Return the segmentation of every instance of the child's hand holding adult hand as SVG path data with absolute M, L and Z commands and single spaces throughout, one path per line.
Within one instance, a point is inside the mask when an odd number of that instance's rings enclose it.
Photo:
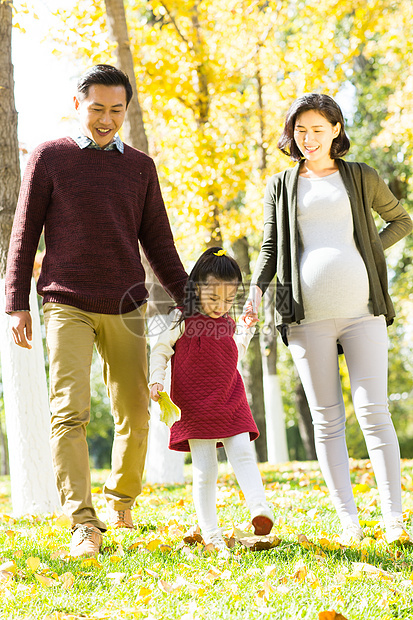
M 162 384 L 156 383 L 150 387 L 150 398 L 156 402 L 159 400 L 159 396 L 158 392 L 161 391 L 163 391 L 164 387 Z
M 251 327 L 257 323 L 259 319 L 258 316 L 258 309 L 261 302 L 262 295 L 262 291 L 257 285 L 253 285 L 250 289 L 249 296 L 244 306 L 242 316 L 241 314 L 241 319 L 247 327 Z

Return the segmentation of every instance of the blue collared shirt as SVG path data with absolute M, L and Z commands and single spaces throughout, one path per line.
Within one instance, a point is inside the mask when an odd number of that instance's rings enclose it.
M 120 153 L 124 154 L 124 145 L 118 134 L 115 135 L 114 140 L 103 149 L 96 144 L 92 139 L 82 134 L 78 134 L 80 135 L 72 137 L 76 143 L 81 149 L 88 148 L 99 150 L 105 150 L 105 151 L 117 149 Z

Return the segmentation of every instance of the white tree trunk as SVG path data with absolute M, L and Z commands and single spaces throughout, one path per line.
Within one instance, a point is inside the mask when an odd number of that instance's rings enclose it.
M 170 450 L 168 446 L 170 430 L 164 423 L 160 421 L 160 409 L 158 404 L 151 400 L 150 411 L 150 423 L 148 447 L 146 461 L 146 483 L 151 484 L 158 483 L 171 485 L 184 483 L 184 465 L 185 453 Z M 164 390 L 170 393 L 170 385 L 171 379 L 170 364 L 169 362 L 166 376 Z M 166 316 L 158 315 L 157 320 L 165 321 L 164 325 L 170 323 L 170 316 Z
M 268 457 L 268 464 L 275 464 L 288 461 L 288 453 L 286 433 L 284 417 L 284 412 L 278 375 L 274 374 L 264 374 L 263 380 L 266 416 L 267 443 Z
M 32 350 L 20 348 L 13 341 L 9 327 L 9 317 L 4 313 L 5 303 L 4 278 L 0 282 L 0 347 L 5 409 L 9 452 L 12 506 L 14 515 L 18 517 L 27 514 L 38 514 L 50 512 L 60 509 L 60 504 L 55 483 L 49 442 L 50 426 L 50 418 L 42 339 L 35 284 L 33 278 L 30 299 L 30 303 L 33 326 Z

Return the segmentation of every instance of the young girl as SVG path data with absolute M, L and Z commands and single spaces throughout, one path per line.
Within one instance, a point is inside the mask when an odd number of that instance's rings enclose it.
M 255 440 L 259 434 L 248 405 L 242 379 L 237 369 L 237 362 L 246 351 L 253 332 L 244 325 L 237 335 L 235 322 L 228 314 L 235 300 L 242 278 L 238 263 L 217 246 L 204 252 L 196 263 L 187 281 L 183 307 L 176 310 L 175 320 L 167 331 L 162 334 L 153 348 L 150 360 L 150 395 L 153 400 L 158 401 L 158 391 L 163 391 L 167 362 L 172 357 L 171 399 L 181 408 L 181 419 L 173 424 L 170 435 L 170 449 L 191 452 L 193 471 L 193 498 L 200 527 L 206 544 L 212 543 L 217 550 L 225 555 L 228 551 L 217 523 L 216 504 L 216 487 L 218 472 L 216 447 L 223 445 L 248 505 L 256 535 L 267 535 L 273 526 L 273 514 L 266 501 L 262 482 L 250 441 Z
M 345 411 L 339 376 L 337 344 L 344 350 L 350 378 L 354 409 L 363 432 L 379 490 L 387 541 L 392 542 L 405 537 L 402 513 L 399 445 L 387 405 L 387 340 L 386 325 L 393 321 L 394 309 L 387 290 L 387 275 L 384 251 L 411 231 L 412 223 L 409 216 L 374 169 L 365 164 L 341 160 L 351 146 L 345 132 L 342 111 L 330 96 L 312 93 L 301 97 L 290 106 L 278 148 L 298 164 L 271 177 L 267 185 L 264 202 L 264 241 L 252 279 L 253 283 L 243 317 L 248 326 L 258 321 L 257 309 L 269 282 L 277 275 L 276 313 L 278 326 L 296 365 L 311 409 L 318 460 L 343 527 L 342 541 L 346 543 L 363 539 L 352 492 L 345 436 Z M 378 234 L 372 215 L 373 208 L 387 224 Z

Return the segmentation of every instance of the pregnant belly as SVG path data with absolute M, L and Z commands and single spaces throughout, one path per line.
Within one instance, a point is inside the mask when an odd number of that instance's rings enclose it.
M 364 262 L 356 248 L 345 247 L 345 252 L 337 248 L 322 248 L 309 251 L 303 254 L 300 267 L 302 292 L 305 308 L 319 308 L 326 305 L 345 305 L 354 308 L 354 312 L 359 312 L 361 307 L 367 306 L 369 295 L 369 285 L 367 272 Z

